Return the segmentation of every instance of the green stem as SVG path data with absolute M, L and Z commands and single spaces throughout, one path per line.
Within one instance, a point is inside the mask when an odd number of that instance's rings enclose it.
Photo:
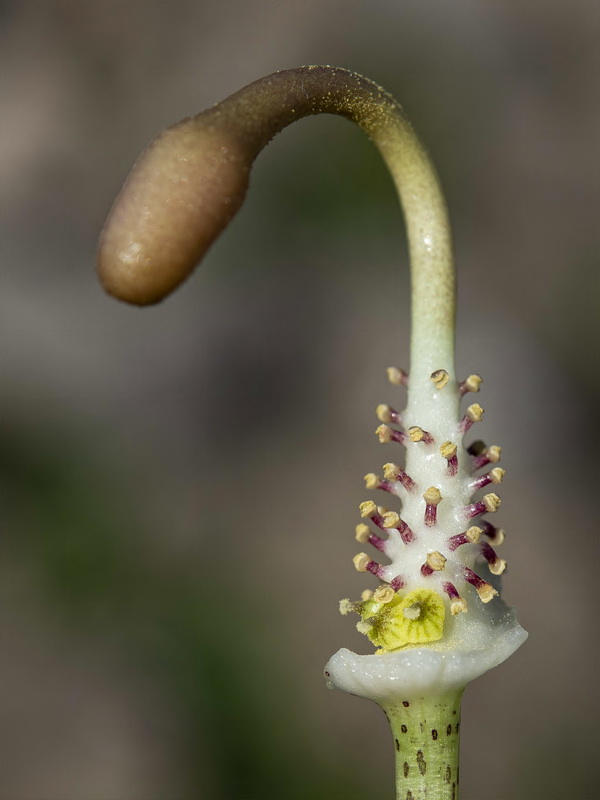
M 382 706 L 389 721 L 394 739 L 396 763 L 396 800 L 458 800 L 459 766 L 459 743 L 460 709 L 463 690 L 441 695 L 400 701 Z

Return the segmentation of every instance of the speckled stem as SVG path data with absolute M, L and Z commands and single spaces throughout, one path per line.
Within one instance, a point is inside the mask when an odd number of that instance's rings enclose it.
M 414 698 L 383 706 L 391 727 L 394 739 L 396 767 L 396 800 L 459 800 L 459 743 L 460 711 L 462 691 L 423 698 Z

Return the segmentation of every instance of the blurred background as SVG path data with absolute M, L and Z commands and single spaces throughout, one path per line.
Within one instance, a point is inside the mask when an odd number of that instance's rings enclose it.
M 374 437 L 376 403 L 403 404 L 402 391 L 386 383 L 386 366 L 408 366 L 409 292 L 405 238 L 394 190 L 377 153 L 360 131 L 332 116 L 305 120 L 284 132 L 257 161 L 247 204 L 197 273 L 168 302 L 141 311 L 105 297 L 94 275 L 96 240 L 113 199 L 138 152 L 161 128 L 219 100 L 265 73 L 302 64 L 329 63 L 359 71 L 383 85 L 401 101 L 432 154 L 446 191 L 455 233 L 459 278 L 458 373 L 480 372 L 486 379 L 479 398 L 488 413 L 477 435 L 502 446 L 506 477 L 499 521 L 507 532 L 505 593 L 531 637 L 514 658 L 469 686 L 464 703 L 462 794 L 463 800 L 589 800 L 597 791 L 597 501 L 598 316 L 599 109 L 598 6 L 590 0 L 370 0 L 3 0 L 1 15 L 2 102 L 3 422 L 3 771 L 3 800 L 263 800 L 267 798 L 377 800 L 392 797 L 393 752 L 385 718 L 374 704 L 324 689 L 324 663 L 341 645 L 368 651 L 351 620 L 338 615 L 338 599 L 356 596 L 369 582 L 352 570 L 357 504 L 366 498 L 362 476 L 390 458 Z

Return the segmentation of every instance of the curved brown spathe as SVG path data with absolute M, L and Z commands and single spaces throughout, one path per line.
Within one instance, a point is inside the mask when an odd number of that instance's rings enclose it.
M 109 293 L 130 303 L 144 305 L 159 302 L 185 279 L 241 206 L 246 192 L 251 163 L 240 145 L 218 126 L 208 124 L 201 114 L 196 118 L 185 120 L 165 130 L 152 142 L 137 161 L 113 206 L 100 241 L 98 264 L 100 279 Z
M 443 368 L 453 376 L 454 276 L 450 230 L 443 196 L 431 161 L 400 106 L 380 86 L 356 74 L 332 67 L 304 67 L 276 73 L 258 80 L 208 110 L 167 129 L 154 140 L 138 160 L 112 208 L 101 239 L 98 257 L 99 275 L 107 291 L 122 300 L 141 305 L 159 302 L 186 278 L 243 203 L 252 162 L 269 140 L 294 120 L 323 112 L 340 115 L 358 124 L 376 144 L 390 171 L 400 198 L 408 234 L 412 280 L 412 372 L 428 378 L 434 370 Z

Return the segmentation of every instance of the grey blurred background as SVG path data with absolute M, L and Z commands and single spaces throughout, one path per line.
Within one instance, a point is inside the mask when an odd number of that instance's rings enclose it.
M 462 786 L 463 800 L 589 800 L 597 794 L 597 478 L 599 103 L 598 6 L 590 0 L 370 0 L 4 0 L 1 12 L 2 149 L 3 489 L 3 800 L 261 800 L 265 798 L 391 798 L 393 751 L 385 719 L 375 704 L 324 689 L 322 666 L 340 645 L 366 649 L 352 622 L 337 615 L 338 598 L 356 595 L 367 583 L 352 570 L 357 504 L 366 497 L 361 476 L 391 457 L 374 438 L 376 403 L 402 404 L 402 392 L 386 383 L 385 366 L 407 366 L 409 325 L 407 261 L 403 228 L 390 179 L 369 141 L 343 119 L 306 119 L 285 132 L 259 157 L 246 206 L 191 280 L 163 305 L 140 311 L 105 297 L 94 276 L 95 243 L 113 198 L 140 148 L 164 126 L 208 106 L 267 72 L 308 63 L 329 63 L 359 71 L 382 84 L 402 102 L 433 156 L 447 193 L 455 234 L 459 280 L 458 362 L 461 374 L 483 373 L 484 439 L 502 445 L 507 472 L 499 521 L 507 531 L 505 596 L 518 610 L 531 639 L 511 660 L 469 686 L 464 703 Z

